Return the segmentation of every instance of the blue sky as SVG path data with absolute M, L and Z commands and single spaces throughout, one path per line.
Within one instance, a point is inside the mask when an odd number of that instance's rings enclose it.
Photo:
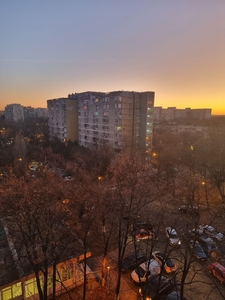
M 219 0 L 116 0 L 106 1 L 100 0 L 44 0 L 0 0 L 0 109 L 4 109 L 5 105 L 12 103 L 20 103 L 25 106 L 46 107 L 46 100 L 66 96 L 70 93 L 79 92 L 90 90 L 107 92 L 115 90 L 155 91 L 155 105 L 164 107 L 173 106 L 180 108 L 190 107 L 195 108 L 212 108 L 214 113 L 225 113 L 225 0 Z

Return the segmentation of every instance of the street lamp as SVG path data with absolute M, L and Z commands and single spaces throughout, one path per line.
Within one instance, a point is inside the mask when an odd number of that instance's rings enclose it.
M 110 273 L 110 266 L 107 266 L 107 279 L 109 285 Z

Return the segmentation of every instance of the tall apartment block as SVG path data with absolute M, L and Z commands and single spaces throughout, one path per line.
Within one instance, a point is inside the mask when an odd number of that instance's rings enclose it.
M 104 143 L 112 145 L 114 149 L 119 151 L 126 146 L 130 147 L 135 145 L 144 149 L 151 149 L 152 142 L 153 120 L 154 92 L 140 92 L 117 91 L 109 93 L 91 92 L 77 93 L 68 95 L 68 98 L 48 100 L 49 124 L 51 138 L 56 137 L 62 141 L 71 139 L 71 141 L 77 140 L 79 144 L 88 147 L 96 146 L 99 147 Z M 77 116 L 78 120 L 76 124 L 76 110 L 70 110 L 73 115 L 69 121 L 65 115 L 67 101 L 72 105 L 77 105 Z M 70 126 L 71 130 L 75 133 L 74 138 L 69 138 L 69 135 L 65 136 L 65 129 L 68 134 L 68 126 Z M 61 118 L 67 125 L 63 127 L 59 120 L 61 120 Z M 76 140 L 75 135 L 78 134 Z
M 74 141 L 78 141 L 78 110 L 77 101 L 73 99 L 63 98 L 57 99 L 47 100 L 48 116 L 49 134 L 51 139 L 56 138 L 63 142 L 70 141 L 68 140 Z

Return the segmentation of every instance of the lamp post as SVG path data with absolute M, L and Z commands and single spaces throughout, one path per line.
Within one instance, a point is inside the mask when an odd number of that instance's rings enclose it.
M 110 289 L 110 266 L 107 266 L 107 279 L 108 285 L 108 289 Z
M 207 210 L 209 207 L 208 198 L 208 194 L 206 182 L 204 181 L 202 181 L 202 185 L 204 188 L 205 193 L 205 197 L 207 205 Z

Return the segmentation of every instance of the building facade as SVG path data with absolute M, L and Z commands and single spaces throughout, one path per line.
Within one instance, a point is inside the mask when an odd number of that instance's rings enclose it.
M 32 107 L 28 106 L 30 107 L 24 107 L 24 120 L 29 120 L 36 119 L 36 109 Z
M 76 107 L 73 111 L 73 115 L 65 122 L 64 133 L 70 128 L 70 131 L 75 133 L 74 138 L 72 139 L 67 136 L 65 141 L 71 139 L 71 141 L 76 140 L 75 135 L 77 135 L 77 140 L 79 144 L 86 147 L 90 147 L 94 146 L 99 147 L 103 144 L 110 144 L 114 149 L 119 151 L 126 146 L 137 146 L 143 149 L 151 149 L 152 143 L 153 121 L 154 92 L 142 92 L 116 91 L 111 93 L 89 92 L 71 94 L 66 98 L 52 100 L 48 100 L 49 128 L 49 133 L 51 138 L 57 137 L 59 140 L 63 141 L 65 137 L 57 124 L 56 116 L 58 115 L 58 121 L 61 119 L 63 107 L 65 112 L 65 103 L 69 101 L 71 106 L 77 107 L 77 116 L 76 113 Z
M 48 116 L 48 109 L 46 108 L 36 108 L 36 117 L 39 118 L 47 118 Z
M 75 99 L 63 98 L 47 100 L 48 113 L 48 117 L 49 133 L 51 139 L 56 138 L 62 142 L 73 141 L 78 141 L 78 103 Z
M 29 120 L 34 120 L 37 118 L 47 118 L 48 112 L 47 108 L 34 108 L 29 106 L 27 107 L 23 106 L 19 104 L 10 104 L 5 107 L 5 111 L 2 113 L 6 115 L 5 116 L 6 120 L 17 122 L 23 122 Z
M 18 104 L 10 104 L 5 107 L 5 119 L 10 121 L 19 122 L 19 121 L 23 122 L 24 120 L 24 107 L 22 105 Z
M 10 235 L 6 233 L 7 229 L 0 224 L 0 299 L 3 300 L 13 299 L 18 300 L 36 300 L 40 299 L 38 293 L 36 277 L 27 260 L 23 260 L 23 256 L 26 251 L 22 249 L 23 255 L 20 254 L 21 249 L 17 249 L 16 245 Z M 84 268 L 84 261 L 83 246 L 78 238 L 74 243 L 74 247 L 68 252 L 65 251 L 65 257 L 58 262 L 56 266 L 56 277 L 55 281 L 56 285 L 56 295 L 59 295 L 68 291 L 84 283 L 84 270 L 87 277 L 91 272 L 90 268 L 86 263 L 86 268 Z M 50 299 L 53 292 L 53 268 L 51 265 L 48 269 L 48 280 L 47 293 Z M 43 273 L 39 271 L 40 282 L 44 282 Z M 86 251 L 86 258 L 91 257 L 91 251 Z
M 210 109 L 205 108 L 201 109 L 194 109 L 188 108 L 182 109 L 178 109 L 175 107 L 169 107 L 165 109 L 166 108 L 158 107 L 154 107 L 153 117 L 154 121 L 162 121 L 167 120 L 165 121 L 172 120 L 179 118 L 190 118 L 202 120 L 211 118 L 211 114 L 212 110 Z

